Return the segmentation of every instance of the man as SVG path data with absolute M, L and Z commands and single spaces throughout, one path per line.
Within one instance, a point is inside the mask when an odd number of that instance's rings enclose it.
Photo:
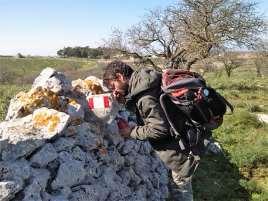
M 104 68 L 103 80 L 105 85 L 112 91 L 114 96 L 117 100 L 125 105 L 127 109 L 136 113 L 138 126 L 128 127 L 119 131 L 123 137 L 129 137 L 141 140 L 148 140 L 159 156 L 171 170 L 173 180 L 170 185 L 171 199 L 172 200 L 188 201 L 193 200 L 191 184 L 191 178 L 198 164 L 198 157 L 193 156 L 189 150 L 182 151 L 178 141 L 170 132 L 170 128 L 159 102 L 159 98 L 161 91 L 161 74 L 152 68 L 141 68 L 135 71 L 128 65 L 120 61 L 113 61 Z

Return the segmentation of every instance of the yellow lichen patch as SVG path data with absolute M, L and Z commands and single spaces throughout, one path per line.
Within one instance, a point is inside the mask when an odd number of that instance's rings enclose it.
M 44 106 L 58 110 L 62 107 L 60 103 L 60 99 L 58 95 L 53 92 L 46 89 L 43 89 L 40 87 L 32 89 L 27 93 L 21 92 L 15 97 L 22 103 L 23 108 L 22 112 L 23 110 L 25 113 L 25 115 L 30 113 L 33 112 L 34 109 Z
M 60 118 L 55 114 L 49 114 L 45 112 L 42 112 L 35 114 L 33 118 L 33 126 L 36 128 L 40 128 L 47 127 L 49 132 L 54 132 L 55 128 L 56 128 L 60 121 Z
M 104 92 L 101 85 L 98 83 L 94 81 L 90 80 L 84 80 L 84 85 L 83 87 L 88 90 L 89 90 L 94 94 L 100 94 L 104 93 Z
M 28 97 L 27 93 L 26 93 L 22 91 L 20 92 L 16 95 L 16 98 L 22 101 L 26 99 L 26 96 L 28 99 Z
M 68 104 L 75 106 L 79 105 L 75 99 L 68 99 Z

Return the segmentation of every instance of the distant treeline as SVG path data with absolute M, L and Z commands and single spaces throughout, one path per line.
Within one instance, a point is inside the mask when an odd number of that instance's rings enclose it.
M 64 48 L 57 51 L 57 54 L 62 57 L 70 57 L 87 58 L 96 59 L 100 58 L 104 58 L 109 59 L 115 52 L 112 50 L 108 48 L 104 48 L 100 47 L 96 48 L 91 48 L 88 46 L 82 47 L 78 47 L 65 47 Z

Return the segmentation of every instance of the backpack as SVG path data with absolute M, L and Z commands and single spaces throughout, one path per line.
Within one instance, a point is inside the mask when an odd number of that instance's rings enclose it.
M 197 73 L 184 70 L 172 69 L 168 69 L 162 73 L 162 92 L 160 96 L 160 104 L 170 125 L 172 132 L 175 136 L 179 136 L 182 141 L 181 147 L 184 146 L 192 147 L 198 144 L 203 134 L 219 127 L 223 121 L 223 117 L 227 110 L 228 106 L 233 113 L 233 106 L 213 88 L 206 85 L 206 82 L 202 76 Z

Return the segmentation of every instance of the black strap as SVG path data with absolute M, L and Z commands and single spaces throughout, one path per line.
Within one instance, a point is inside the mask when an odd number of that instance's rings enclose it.
M 177 131 L 173 122 L 170 118 L 169 113 L 168 115 L 166 105 L 164 102 L 164 98 L 169 98 L 172 102 L 170 95 L 163 93 L 160 97 L 160 104 L 170 125 L 175 136 L 180 136 L 179 144 L 181 149 L 184 150 L 188 147 L 191 149 L 191 147 L 195 146 L 197 143 L 193 143 L 196 142 L 201 138 L 200 134 L 201 136 L 203 129 L 202 131 L 200 130 L 201 126 L 202 125 L 198 126 L 193 122 L 190 117 L 175 104 L 174 104 L 179 111 L 184 115 L 187 120 L 186 122 L 188 122 L 189 129 L 187 129 L 187 133 L 185 135 L 187 136 L 185 136 L 181 134 Z M 186 144 L 184 137 L 186 137 L 188 142 L 188 146 L 185 146 Z M 191 132 L 195 132 L 194 134 L 195 134 L 199 135 L 194 138 L 193 134 L 194 133 L 189 133 Z M 192 130 L 193 127 L 196 130 L 194 131 Z
M 218 93 L 216 91 L 216 94 L 222 102 L 226 104 L 230 109 L 233 115 L 234 108 L 230 102 L 229 102 L 222 96 Z

